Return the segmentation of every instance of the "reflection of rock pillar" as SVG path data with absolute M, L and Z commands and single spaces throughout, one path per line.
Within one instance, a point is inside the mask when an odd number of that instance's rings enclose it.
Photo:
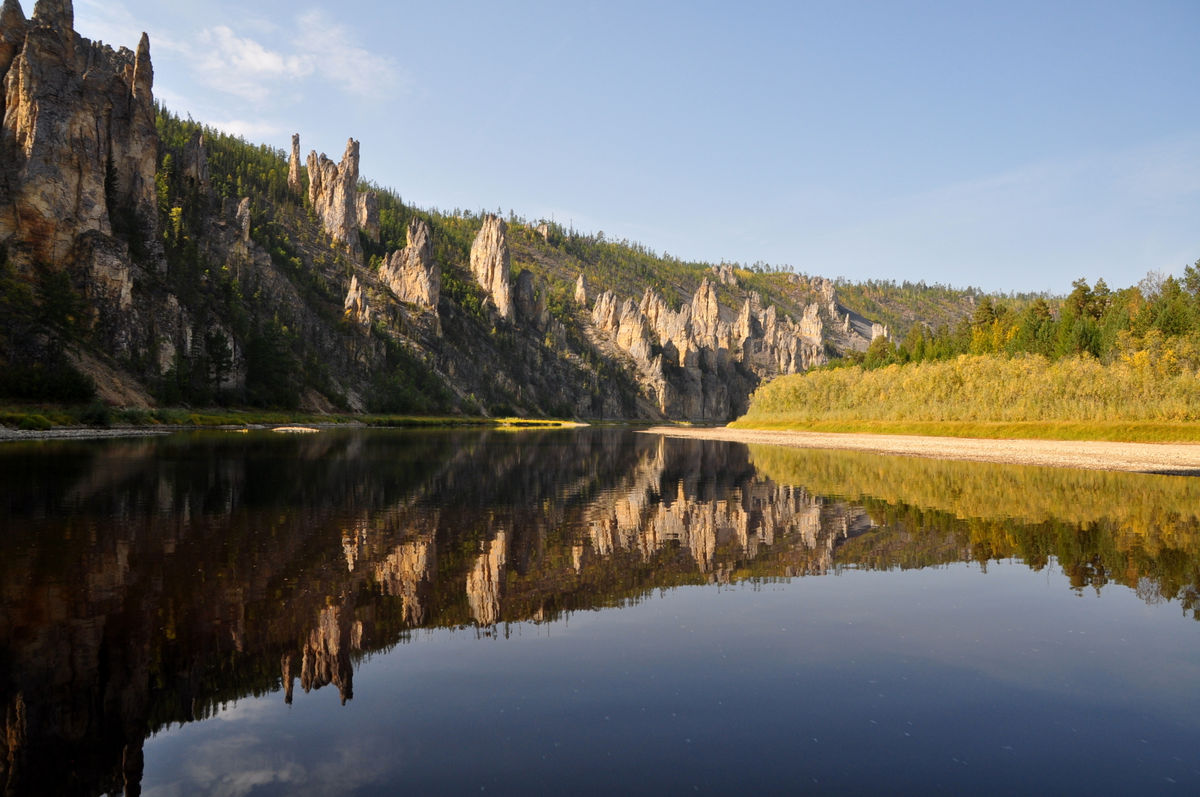
M 18 693 L 7 708 L 4 729 L 4 748 L 1 752 L 6 756 L 0 763 L 0 774 L 6 775 L 7 784 L 21 783 L 21 771 L 26 745 L 26 709 L 22 693 Z
M 421 595 L 421 589 L 432 581 L 432 574 L 436 564 L 436 547 L 434 538 L 409 541 L 397 546 L 375 569 L 376 580 L 380 583 L 386 595 L 402 597 L 402 611 L 405 623 L 411 626 L 421 625 L 425 620 L 425 610 Z
M 352 677 L 353 672 L 349 654 L 352 630 L 348 611 L 339 606 L 328 606 L 321 612 L 318 627 L 311 632 L 303 652 L 300 681 L 305 692 L 333 683 L 337 687 L 343 704 L 353 697 Z
M 124 792 L 125 797 L 139 797 L 141 790 L 141 782 L 144 770 L 144 739 L 139 735 L 136 741 L 126 744 L 122 753 L 122 765 Z
M 498 621 L 500 614 L 500 604 L 503 569 L 506 562 L 507 541 L 505 532 L 500 531 L 494 540 L 485 544 L 484 551 L 477 559 L 473 569 L 468 575 L 466 589 L 473 616 L 479 625 L 493 625 Z
M 288 653 L 283 655 L 281 662 L 282 679 L 284 683 L 285 693 L 285 703 L 290 705 L 293 701 L 295 675 L 293 671 L 294 654 Z

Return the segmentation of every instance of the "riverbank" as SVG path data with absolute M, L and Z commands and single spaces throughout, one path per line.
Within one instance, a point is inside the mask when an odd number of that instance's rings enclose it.
M 50 424 L 25 424 L 23 428 L 13 428 L 0 423 L 0 442 L 30 440 L 73 440 L 157 436 L 178 432 L 203 430 L 243 432 L 254 430 L 293 432 L 311 432 L 330 429 L 367 428 L 477 428 L 481 429 L 570 428 L 588 425 L 581 422 L 545 419 L 467 417 L 375 416 L 290 416 L 282 414 L 265 418 L 261 414 L 255 415 L 231 412 L 216 414 L 189 414 L 171 423 L 149 418 L 142 423 L 119 423 L 110 425 Z
M 905 435 L 759 430 L 724 427 L 692 427 L 658 426 L 643 430 L 647 433 L 684 438 L 701 439 L 802 448 L 864 451 L 881 454 L 944 459 L 1099 470 L 1190 475 L 1200 475 L 1200 443 L 1137 443 L 1104 441 L 964 438 Z

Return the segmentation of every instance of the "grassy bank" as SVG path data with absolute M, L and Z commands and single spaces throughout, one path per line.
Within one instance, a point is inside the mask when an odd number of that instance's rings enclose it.
M 746 415 L 731 425 L 740 428 L 937 435 L 992 438 L 1085 439 L 1132 441 L 1200 441 L 1200 381 L 1190 369 L 1166 368 L 1136 358 L 1105 365 L 1087 355 L 1051 361 L 1037 355 L 964 355 L 952 360 L 890 366 L 872 370 L 854 367 L 781 377 L 756 390 Z
M 26 431 L 38 431 L 61 427 L 81 427 L 107 428 L 168 426 L 204 428 L 232 426 L 327 425 L 359 425 L 402 428 L 431 427 L 555 427 L 575 425 L 569 421 L 549 419 L 511 418 L 492 418 L 476 416 L 438 416 L 323 414 L 245 410 L 166 408 L 146 409 L 120 409 L 95 404 L 84 406 L 67 406 L 47 405 L 0 408 L 0 426 Z

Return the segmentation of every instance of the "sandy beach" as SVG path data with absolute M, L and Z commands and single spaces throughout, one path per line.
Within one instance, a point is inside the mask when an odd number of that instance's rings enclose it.
M 658 426 L 644 432 L 669 436 L 804 448 L 853 450 L 905 456 L 1100 470 L 1200 475 L 1200 443 L 1128 443 L 1097 441 L 1074 441 L 962 438 L 892 435 L 732 429 L 725 427 L 710 428 Z

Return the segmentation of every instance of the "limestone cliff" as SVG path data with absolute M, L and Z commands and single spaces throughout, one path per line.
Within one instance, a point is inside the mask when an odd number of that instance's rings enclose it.
M 301 165 L 300 146 L 300 137 L 298 133 L 292 135 L 292 143 L 288 166 L 288 186 L 290 191 L 294 194 L 300 194 L 302 190 L 302 186 L 300 170 Z
M 473 274 L 492 302 L 501 318 L 508 319 L 512 317 L 512 305 L 509 281 L 510 271 L 510 255 L 507 240 L 507 225 L 504 220 L 489 213 L 483 220 L 483 224 L 472 245 L 470 256 L 470 267 Z
M 346 315 L 365 327 L 369 327 L 372 319 L 372 313 L 363 288 L 358 281 L 357 275 L 353 275 L 349 288 L 343 304 Z
M 434 262 L 431 233 L 428 223 L 421 219 L 413 218 L 407 227 L 407 244 L 405 248 L 394 252 L 385 260 L 379 271 L 380 280 L 389 287 L 400 301 L 413 303 L 436 313 L 441 289 L 441 279 L 440 270 Z
M 349 139 L 341 161 L 335 164 L 322 153 L 319 157 L 315 151 L 310 152 L 307 161 L 309 184 L 309 201 L 327 233 L 342 244 L 353 260 L 362 261 L 362 250 L 358 234 L 358 210 L 357 187 L 359 176 L 359 142 Z
M 704 278 L 690 301 L 674 311 L 657 291 L 648 288 L 637 306 L 606 291 L 597 297 L 591 315 L 596 328 L 632 358 L 642 384 L 656 396 L 660 411 L 670 417 L 684 417 L 696 420 L 726 420 L 744 409 L 746 399 L 757 382 L 777 375 L 800 372 L 825 361 L 822 336 L 823 327 L 816 306 L 807 309 L 799 324 L 790 318 L 781 320 L 775 305 L 763 309 L 761 296 L 752 292 L 744 300 L 740 313 L 735 317 L 719 303 L 713 283 Z
M 358 226 L 367 237 L 375 242 L 379 241 L 381 232 L 378 196 L 373 190 L 357 195 L 357 210 Z
M 635 249 L 605 250 L 551 222 L 509 224 L 496 216 L 416 211 L 385 190 L 359 193 L 359 144 L 351 138 L 339 163 L 312 152 L 302 170 L 300 137 L 292 136 L 290 153 L 259 147 L 154 108 L 149 42 L 144 35 L 136 50 L 111 48 L 75 34 L 71 2 L 42 0 L 28 19 L 16 0 L 0 6 L 0 286 L 8 312 L 0 317 L 0 399 L 88 402 L 93 395 L 111 404 L 137 404 L 267 406 L 317 411 L 425 412 L 725 420 L 743 408 L 749 393 L 764 379 L 813 367 L 833 352 L 865 348 L 881 328 L 839 306 L 831 283 L 758 279 L 726 265 L 705 269 Z M 30 395 L 28 385 L 46 384 L 73 368 L 85 372 L 64 391 Z
M 114 251 L 121 247 L 112 240 L 114 231 L 152 243 L 157 237 L 157 214 L 154 191 L 157 150 L 149 41 L 144 33 L 136 52 L 91 42 L 73 31 L 73 9 L 70 0 L 39 0 L 30 19 L 25 21 L 19 3 L 9 0 L 0 14 L 0 67 L 3 71 L 3 124 L 0 139 L 0 238 L 20 267 L 39 265 L 60 269 L 73 262 L 98 271 L 111 270 Z

